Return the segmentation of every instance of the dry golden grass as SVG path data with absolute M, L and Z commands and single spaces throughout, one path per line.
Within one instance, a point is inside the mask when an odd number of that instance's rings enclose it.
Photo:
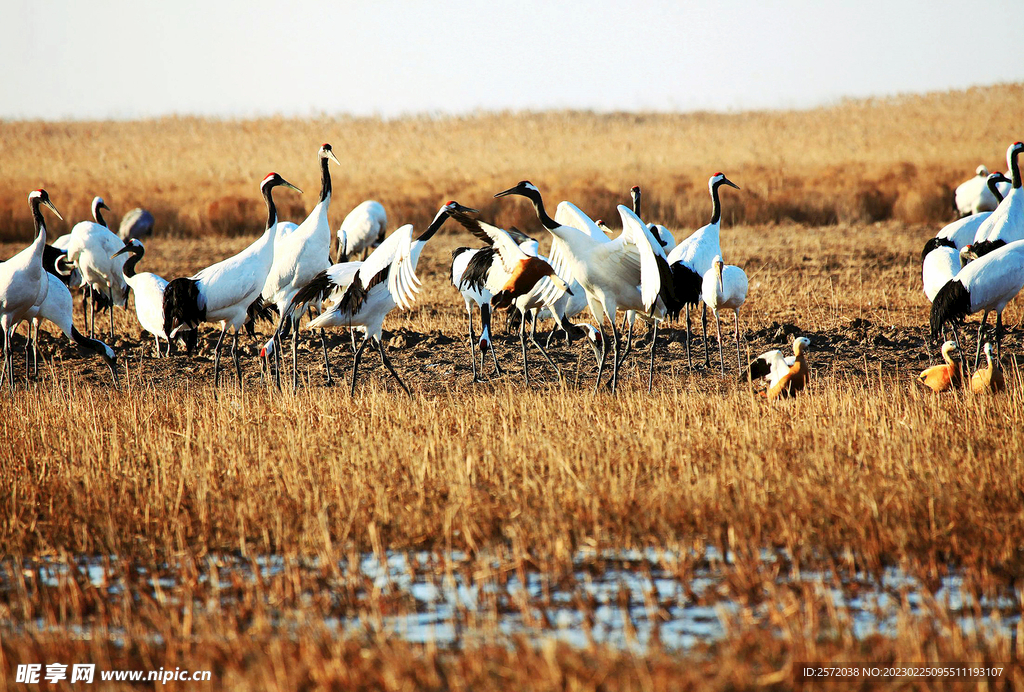
M 815 378 L 806 397 L 772 406 L 717 370 L 686 372 L 680 329 L 665 329 L 653 396 L 646 395 L 646 352 L 627 362 L 620 396 L 590 395 L 595 367 L 580 345 L 552 349 L 568 380 L 561 385 L 531 352 L 533 387 L 518 382 L 518 341 L 501 334 L 496 343 L 510 377 L 470 385 L 462 301 L 446 280 L 450 249 L 474 242 L 451 223 L 429 244 L 418 271 L 425 288 L 412 310 L 392 313 L 384 326 L 394 362 L 417 396 L 407 400 L 370 356 L 356 397 L 323 386 L 317 343 L 302 342 L 300 392 L 276 392 L 261 383 L 254 341 L 244 343 L 245 392 L 238 392 L 231 371 L 219 396 L 210 389 L 212 334 L 204 335 L 201 355 L 154 361 L 132 315 L 114 311 L 125 387 L 110 392 L 102 368 L 47 337 L 41 380 L 0 399 L 0 664 L 9 676 L 19 662 L 97 662 L 102 668 L 211 668 L 214 689 L 725 689 L 797 686 L 799 661 L 1009 662 L 1024 659 L 1020 598 L 1024 525 L 1024 386 L 1013 357 L 1007 359 L 1009 393 L 1000 397 L 932 396 L 914 387 L 913 374 L 925 365 L 926 301 L 920 289 L 918 248 L 938 226 L 840 220 L 837 210 L 854 200 L 900 209 L 928 202 L 885 187 L 903 171 L 951 185 L 982 160 L 994 169 L 1012 134 L 1002 120 L 968 131 L 969 98 L 988 100 L 987 110 L 1019 113 L 1024 99 L 1018 86 L 850 105 L 806 113 L 668 116 L 546 114 L 435 120 L 224 123 L 182 119 L 126 124 L 2 124 L 6 151 L 39 153 L 43 175 L 20 152 L 4 159 L 8 182 L 16 189 L 49 186 L 58 207 L 81 219 L 95 191 L 119 208 L 160 199 L 182 235 L 211 228 L 210 205 L 237 195 L 254 217 L 229 232 L 260 225 L 254 183 L 271 167 L 315 195 L 315 144 L 327 138 L 352 167 L 336 174 L 335 224 L 350 205 L 369 195 L 387 203 L 393 224 L 426 218 L 448 196 L 535 230 L 522 201 L 489 202 L 490 195 L 525 176 L 609 219 L 630 184 L 645 185 L 653 217 L 669 220 L 678 237 L 707 216 L 705 176 L 721 167 L 745 189 L 727 193 L 723 249 L 752 279 L 741 321 L 750 354 L 785 345 L 796 331 L 811 336 Z M 658 633 L 679 604 L 717 609 L 723 635 L 681 651 L 649 639 L 644 648 L 558 644 L 545 617 L 565 593 L 588 624 L 602 606 L 586 590 L 628 549 L 653 549 L 658 557 L 629 564 L 638 575 L 660 569 L 685 587 L 679 596 L 643 598 L 640 608 Z M 375 583 L 354 567 L 361 559 L 413 552 L 431 556 L 418 570 L 431 584 L 457 578 L 491 595 L 450 615 L 459 633 L 453 645 L 407 643 L 387 623 L 420 608 L 400 586 Z M 143 267 L 170 277 L 190 273 L 247 245 L 249 237 L 158 237 L 149 243 Z M 853 603 L 894 568 L 922 585 L 914 596 L 890 586 L 892 631 L 865 636 L 856 630 Z M 808 227 L 755 210 L 785 203 L 809 221 L 812 198 L 831 225 Z M 333 334 L 331 359 L 343 375 L 352 362 L 346 335 Z M 1007 353 L 1020 351 L 1022 311 L 1009 306 Z M 972 602 L 952 607 L 938 588 L 952 575 Z M 545 588 L 521 598 L 510 585 L 538 574 Z M 618 594 L 627 640 L 641 624 Z M 1019 665 L 989 688 L 1024 686 Z M 524 634 L 506 635 L 500 625 L 511 613 L 524 624 Z M 94 179 L 79 179 L 88 161 L 110 161 Z M 83 556 L 103 568 L 103 584 L 84 573 Z M 713 579 L 713 590 L 687 592 L 696 575 Z M 340 634 L 337 620 L 359 620 L 358 630 Z M 282 561 L 280 571 L 260 571 L 268 556 Z M 20 240 L 0 245 L 4 257 L 25 243 Z M 975 681 L 947 684 L 946 689 L 977 689 Z M 849 689 L 849 681 L 830 681 L 823 689 Z M 891 683 L 858 680 L 862 689 Z
M 553 199 L 572 199 L 598 217 L 615 218 L 614 209 L 634 183 L 645 187 L 649 218 L 672 226 L 697 227 L 707 216 L 706 180 L 713 171 L 724 170 L 745 192 L 726 211 L 727 221 L 757 223 L 792 221 L 811 224 L 876 221 L 893 217 L 906 222 L 939 221 L 951 215 L 951 190 L 983 162 L 993 170 L 1005 168 L 1005 146 L 1022 136 L 1017 128 L 1024 117 L 1024 85 L 1014 84 L 965 91 L 852 102 L 806 111 L 775 111 L 732 114 L 598 114 L 570 112 L 408 118 L 390 121 L 362 118 L 219 120 L 180 117 L 134 122 L 0 122 L 4 174 L 0 194 L 0 238 L 26 238 L 30 226 L 26 194 L 44 186 L 71 222 L 88 217 L 91 197 L 101 194 L 119 215 L 138 205 L 152 210 L 165 234 L 256 233 L 263 219 L 257 183 L 273 169 L 305 190 L 305 211 L 312 207 L 319 187 L 315 153 L 321 141 L 331 142 L 345 167 L 334 169 L 336 195 L 332 223 L 339 226 L 345 212 L 366 197 L 385 203 L 393 227 L 405 222 L 424 223 L 445 199 L 476 199 L 502 223 L 524 223 L 528 217 L 487 199 L 494 193 L 528 176 Z M 303 205 L 282 198 L 286 218 L 302 217 Z M 64 232 L 65 225 L 54 224 L 50 232 Z

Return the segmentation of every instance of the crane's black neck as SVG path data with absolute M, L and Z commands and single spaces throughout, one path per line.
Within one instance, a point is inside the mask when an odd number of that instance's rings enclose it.
M 442 209 L 435 217 L 425 231 L 417 238 L 417 242 L 427 242 L 443 225 L 448 217 L 448 212 L 446 209 Z
M 40 208 L 42 203 L 40 197 L 34 197 L 31 202 L 31 207 L 34 224 L 37 232 L 37 237 L 41 234 L 45 242 L 46 235 L 46 231 L 44 219 Z
M 638 189 L 636 192 L 632 194 L 632 199 L 633 203 L 632 208 L 633 212 L 639 217 L 641 216 L 641 193 Z
M 102 210 L 98 204 L 94 205 L 93 213 L 95 221 L 100 225 L 105 227 L 109 227 L 102 214 Z
M 558 223 L 548 215 L 545 209 L 542 197 L 539 191 L 530 190 L 527 196 L 532 202 L 539 220 L 546 229 L 553 230 L 560 227 L 560 224 Z
M 269 230 L 274 227 L 277 222 L 278 216 L 276 206 L 273 197 L 273 191 L 274 185 L 268 184 L 269 185 L 264 185 L 262 190 L 266 203 L 268 211 L 268 217 L 266 230 Z M 330 184 L 328 179 L 328 189 Z
M 719 188 L 723 182 L 717 181 L 711 186 L 711 193 L 713 204 L 713 210 L 710 222 L 712 225 L 720 223 L 721 213 L 721 206 L 719 192 Z
M 330 196 L 332 192 L 331 175 L 328 167 L 329 165 L 329 160 L 326 156 L 322 156 L 320 160 L 321 164 L 322 182 L 322 186 L 320 196 L 320 202 L 326 201 Z
M 997 204 L 1003 201 L 1003 196 L 998 188 L 996 179 L 992 177 L 989 177 L 986 182 L 988 189 L 990 190 L 997 200 Z
M 130 256 L 123 266 L 123 272 L 124 276 L 131 278 L 135 276 L 137 272 L 136 267 L 143 257 L 144 253 L 144 249 L 137 245 L 133 245 L 130 247 L 129 252 Z
M 1020 189 L 1022 186 L 1022 180 L 1019 165 L 1019 155 L 1021 151 L 1021 148 L 1017 148 L 1010 156 L 1009 165 L 1011 174 L 1012 188 L 1015 189 Z

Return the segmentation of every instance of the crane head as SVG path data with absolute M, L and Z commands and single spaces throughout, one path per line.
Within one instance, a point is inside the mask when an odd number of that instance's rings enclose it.
M 339 165 L 341 165 L 340 162 L 334 153 L 332 148 L 329 143 L 323 143 L 319 151 L 319 158 L 326 158 L 333 161 Z
M 518 195 L 527 197 L 532 199 L 536 199 L 540 197 L 539 189 L 529 181 L 523 180 L 513 187 L 495 194 L 495 198 L 511 195 Z
M 724 173 L 720 172 L 716 172 L 709 180 L 709 189 L 713 190 L 714 188 L 724 184 L 739 190 L 741 188 L 726 177 Z
M 265 189 L 281 186 L 287 187 L 296 191 L 302 193 L 300 189 L 283 179 L 280 175 L 275 172 L 270 172 L 261 182 L 261 189 L 267 190 Z
M 62 216 L 51 201 L 47 192 L 44 188 L 32 191 L 29 195 L 30 204 L 40 204 L 48 207 L 60 220 L 64 220 Z

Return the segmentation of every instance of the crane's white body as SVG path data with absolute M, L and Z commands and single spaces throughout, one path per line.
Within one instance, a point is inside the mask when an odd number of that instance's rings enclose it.
M 704 274 L 702 288 L 702 299 L 714 313 L 724 309 L 738 310 L 745 302 L 748 290 L 748 281 L 745 273 L 740 267 L 733 265 L 727 265 L 723 267 L 721 284 L 714 267 Z
M 379 342 L 381 338 L 384 318 L 396 307 L 410 307 L 415 294 L 419 291 L 415 270 L 425 241 L 412 241 L 413 225 L 406 224 L 395 231 L 369 255 L 365 261 L 355 261 L 336 264 L 329 268 L 328 273 L 335 288 L 328 299 L 335 303 L 326 308 L 322 314 L 309 323 L 310 328 L 342 326 L 357 329 Z M 378 283 L 370 288 L 360 306 L 354 311 L 341 309 L 341 299 L 357 277 L 366 286 L 379 272 L 388 269 L 388 280 Z
M 721 254 L 720 237 L 720 221 L 705 225 L 677 244 L 668 255 L 669 264 L 681 263 L 703 277 L 711 267 L 713 259 Z
M 1007 244 L 1024 239 L 1024 192 L 1018 158 L 1024 148 L 1024 144 L 1016 142 L 1007 149 L 1007 166 L 1012 182 L 1012 186 L 1005 196 L 1003 200 L 977 230 L 974 242 L 1003 240 Z
M 1003 201 L 983 222 L 977 229 L 974 242 L 1003 240 L 1004 242 L 1009 243 L 1024 239 L 1024 188 L 1011 189 Z
M 128 287 L 123 278 L 123 267 L 126 257 L 120 256 L 112 259 L 112 255 L 124 247 L 124 242 L 106 227 L 91 221 L 81 221 L 74 226 L 66 249 L 69 261 L 73 263 L 81 274 L 83 285 L 89 285 L 92 289 L 109 297 L 113 305 L 125 308 L 128 294 Z
M 322 187 L 320 199 L 306 219 L 293 230 L 284 235 L 273 249 L 272 266 L 266 277 L 261 293 L 264 302 L 275 305 L 279 314 L 283 315 L 295 294 L 321 272 L 331 267 L 330 254 L 331 234 L 328 217 L 332 192 L 327 159 L 340 163 L 326 143 L 319 152 L 321 167 Z M 300 313 L 292 318 L 301 318 Z
M 125 280 L 135 295 L 135 309 L 138 320 L 143 329 L 150 333 L 156 338 L 159 353 L 159 339 L 169 340 L 164 327 L 164 311 L 163 307 L 164 293 L 168 281 L 162 277 L 152 272 L 137 272 L 131 276 L 125 275 Z M 133 241 L 141 246 L 141 241 Z
M 951 240 L 958 250 L 976 241 L 977 231 L 982 225 L 992 212 L 987 211 L 966 216 L 948 224 L 936 234 L 936 237 Z
M 1024 239 L 1005 245 L 967 264 L 955 275 L 954 280 L 960 282 L 969 293 L 971 313 L 982 311 L 1002 312 L 1005 307 L 1024 287 Z
M 42 255 L 46 240 L 45 225 L 39 231 L 31 244 L 12 257 L 0 264 L 0 325 L 8 339 L 17 325 L 29 317 L 30 310 L 45 300 L 50 284 L 46 273 L 43 268 Z
M 958 213 L 963 216 L 993 211 L 997 208 L 999 202 L 988 187 L 987 182 L 988 170 L 983 166 L 979 166 L 974 177 L 966 181 L 957 187 L 954 196 L 955 203 Z M 996 183 L 1004 199 L 1011 186 L 1006 183 Z
M 378 201 L 366 200 L 358 205 L 346 216 L 337 232 L 340 253 L 350 257 L 376 246 L 384 236 L 387 226 L 387 216 L 385 208 Z
M 220 262 L 203 269 L 191 278 L 197 282 L 200 294 L 199 307 L 206 309 L 206 322 L 218 323 L 237 332 L 246 320 L 248 307 L 259 297 L 275 259 L 274 242 L 277 227 L 276 223 L 268 229 L 253 243 L 241 252 Z
M 922 276 L 924 292 L 930 302 L 934 301 L 935 297 L 941 288 L 957 274 L 961 268 L 960 256 L 958 250 L 947 246 L 942 246 L 931 250 L 923 261 Z
M 575 280 L 586 293 L 588 305 L 598 324 L 603 324 L 606 316 L 613 324 L 619 309 L 639 311 L 660 319 L 664 313 L 664 307 L 658 300 L 661 284 L 655 257 L 659 246 L 647 226 L 627 207 L 619 205 L 618 210 L 623 221 L 623 233 L 613 241 L 585 214 L 569 202 L 562 202 L 556 212 L 577 225 L 568 225 L 560 219 L 555 220 L 561 225 L 549 230 L 553 238 L 551 263 L 557 274 L 568 283 Z

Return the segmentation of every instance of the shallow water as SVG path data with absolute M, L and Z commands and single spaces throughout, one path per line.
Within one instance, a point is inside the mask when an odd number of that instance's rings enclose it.
M 322 567 L 315 559 L 296 562 L 273 556 L 247 560 L 231 554 L 205 558 L 190 567 L 195 581 L 186 587 L 179 567 L 161 564 L 154 575 L 149 568 L 97 557 L 76 559 L 74 569 L 59 561 L 0 562 L 0 593 L 16 589 L 14 568 L 38 588 L 58 589 L 69 580 L 90 584 L 112 600 L 123 598 L 127 590 L 136 600 L 146 595 L 171 608 L 182 608 L 187 597 L 198 613 L 232 608 L 256 591 L 281 630 L 297 627 L 314 613 L 320 623 L 339 634 L 384 633 L 417 642 L 456 647 L 468 639 L 498 641 L 524 636 L 529 640 L 556 639 L 582 648 L 592 643 L 643 651 L 656 642 L 666 649 L 684 650 L 725 638 L 730 621 L 742 615 L 769 631 L 777 631 L 767 614 L 773 594 L 738 598 L 733 567 L 710 545 L 700 553 L 647 550 L 579 551 L 573 559 L 572 570 L 556 575 L 509 561 L 472 559 L 462 553 L 390 552 L 382 563 L 375 554 L 360 554 L 355 560 Z M 1020 620 L 1020 604 L 1011 588 L 977 598 L 965 586 L 963 575 L 954 570 L 927 588 L 917 579 L 892 566 L 874 577 L 859 573 L 845 577 L 814 571 L 794 572 L 785 553 L 764 550 L 759 565 L 780 593 L 800 593 L 835 613 L 821 618 L 819 635 L 828 636 L 844 626 L 858 639 L 876 634 L 896 636 L 900 618 L 941 618 L 968 633 L 978 630 L 1009 634 Z M 297 576 L 303 585 L 284 601 L 266 595 L 269 588 Z M 88 619 L 66 626 L 71 633 L 90 636 L 90 625 Z M 107 626 L 104 631 L 117 641 L 119 628 Z M 45 627 L 41 619 L 18 627 Z

